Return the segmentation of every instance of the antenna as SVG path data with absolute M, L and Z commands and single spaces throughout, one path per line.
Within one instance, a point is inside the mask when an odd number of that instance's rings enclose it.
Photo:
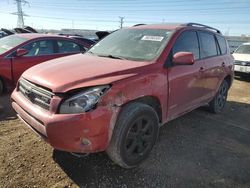
M 17 27 L 22 28 L 24 27 L 24 16 L 29 16 L 25 14 L 22 10 L 22 5 L 29 4 L 29 2 L 25 0 L 14 0 L 17 5 L 17 12 L 11 14 L 19 16 L 18 17 L 17 23 Z

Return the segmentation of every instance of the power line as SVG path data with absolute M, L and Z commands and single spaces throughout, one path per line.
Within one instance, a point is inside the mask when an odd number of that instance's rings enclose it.
M 83 22 L 102 22 L 117 23 L 117 21 L 108 19 L 101 19 L 81 18 L 75 18 L 73 19 L 74 21 Z M 145 19 L 136 17 L 136 19 L 128 19 L 127 18 L 126 23 L 138 23 L 142 22 L 153 23 L 159 23 L 162 21 L 160 20 L 156 21 L 156 20 Z M 57 17 L 44 16 L 34 15 L 30 15 L 29 17 L 45 19 L 58 20 L 62 20 L 62 22 L 66 20 L 70 21 L 72 24 L 72 19 L 71 18 Z M 232 20 L 231 20 L 227 23 L 230 24 L 249 24 L 249 21 L 239 21 L 232 23 Z M 226 21 L 222 21 L 216 20 L 218 21 L 208 21 L 208 23 L 221 23 L 225 24 Z M 5 14 L 9 14 L 9 13 L 1 11 L 0 12 L 0 13 Z M 166 19 L 165 20 L 166 22 Z
M 115 5 L 112 3 L 113 7 L 117 7 L 121 8 L 128 7 L 126 8 L 141 7 L 153 7 L 157 6 L 169 8 L 174 7 L 186 7 L 191 4 L 189 3 L 191 2 L 186 1 L 185 0 L 186 4 L 182 3 L 183 4 L 176 4 L 169 6 L 169 4 L 164 2 L 158 3 L 153 2 L 153 3 L 148 2 L 132 4 L 130 3 L 123 4 L 119 4 Z M 71 7 L 77 7 L 77 8 L 81 7 L 82 4 L 75 4 L 69 3 L 71 4 L 59 3 L 51 3 L 49 2 L 45 4 L 44 3 L 36 2 L 35 2 L 31 4 L 33 5 L 40 6 L 46 6 L 46 7 L 50 6 L 55 7 L 62 8 L 66 6 L 67 8 Z M 223 8 L 229 7 L 234 8 L 236 4 L 237 5 L 243 5 L 245 8 L 247 4 L 246 2 L 240 2 L 236 1 L 238 2 L 232 2 L 225 4 L 223 4 Z M 89 2 L 87 7 L 83 7 L 86 8 L 92 7 L 95 8 L 99 8 L 97 7 L 104 8 L 108 8 L 112 7 L 111 5 L 106 3 L 99 5 L 101 4 L 95 5 L 97 4 L 91 4 L 91 2 Z M 205 2 L 200 2 L 194 5 L 205 7 L 210 6 L 217 6 L 221 5 L 222 7 L 222 4 L 220 4 L 213 2 L 209 2 L 203 3 Z
M 148 6 L 145 10 L 145 8 L 131 7 L 126 7 L 128 8 L 120 7 L 118 10 L 117 8 L 113 9 L 112 8 L 106 9 L 107 8 L 103 9 L 102 7 L 88 7 L 84 8 L 78 7 L 64 7 L 66 6 L 61 7 L 48 5 L 41 5 L 39 6 L 35 5 L 32 7 L 41 8 L 47 8 L 63 10 L 67 10 L 84 11 L 95 11 L 96 14 L 98 11 L 105 12 L 119 12 L 123 11 L 134 12 L 132 11 L 139 12 L 165 12 L 163 13 L 172 12 L 189 12 L 193 13 L 193 11 L 203 12 L 210 11 L 208 12 L 214 11 L 212 12 L 220 11 L 222 12 L 238 10 L 244 11 L 243 10 L 249 11 L 250 9 L 249 7 L 244 6 L 224 7 L 223 9 L 219 8 L 210 7 L 202 8 L 188 8 L 185 6 L 183 6 L 183 8 L 176 9 L 170 8 L 165 9 L 164 7 L 158 8 L 150 8 L 149 10 Z

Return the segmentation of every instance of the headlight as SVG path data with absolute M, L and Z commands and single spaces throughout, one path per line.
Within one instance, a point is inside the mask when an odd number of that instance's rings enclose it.
M 101 97 L 110 87 L 109 85 L 105 86 L 99 86 L 88 89 L 73 96 L 63 102 L 60 107 L 59 113 L 64 114 L 69 114 L 80 113 L 88 111 L 92 109 L 99 101 Z

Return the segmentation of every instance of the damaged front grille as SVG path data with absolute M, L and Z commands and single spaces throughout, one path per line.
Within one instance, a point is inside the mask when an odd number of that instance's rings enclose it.
M 21 78 L 18 84 L 18 91 L 24 96 L 31 102 L 36 105 L 44 109 L 49 110 L 50 106 L 51 98 L 52 98 L 54 94 L 51 92 L 43 88 L 37 86 L 22 78 Z

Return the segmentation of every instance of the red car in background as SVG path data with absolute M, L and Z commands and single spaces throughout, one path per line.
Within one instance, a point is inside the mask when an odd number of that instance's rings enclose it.
M 7 91 L 11 90 L 15 85 L 22 73 L 29 68 L 35 65 L 43 62 L 49 60 L 60 57 L 74 54 L 87 51 L 86 50 L 89 46 L 82 42 L 81 41 L 63 36 L 43 34 L 17 34 L 8 36 L 0 39 L 0 94 L 6 90 Z

